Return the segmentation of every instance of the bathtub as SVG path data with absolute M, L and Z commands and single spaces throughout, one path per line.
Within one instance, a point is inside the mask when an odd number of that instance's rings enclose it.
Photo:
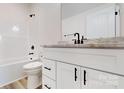
M 17 61 L 9 64 L 9 63 L 1 65 L 0 66 L 0 87 L 2 87 L 16 81 L 21 79 L 27 76 L 23 69 L 23 65 L 27 64 L 28 63 L 33 62 L 28 60 L 27 60 L 23 60 L 21 61 Z M 33 60 L 34 61 L 37 59 Z

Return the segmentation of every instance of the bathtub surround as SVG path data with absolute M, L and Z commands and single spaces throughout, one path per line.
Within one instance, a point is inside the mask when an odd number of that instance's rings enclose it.
M 59 3 L 53 3 L 55 4 L 47 3 L 41 3 L 37 4 L 31 4 L 30 7 L 30 14 L 35 14 L 35 16 L 31 18 L 30 19 L 30 29 L 29 27 L 30 31 L 29 33 L 30 39 L 30 43 L 35 45 L 36 47 L 36 51 L 35 53 L 39 55 L 40 54 L 41 56 L 42 52 L 42 47 L 40 47 L 40 45 L 51 44 L 57 44 L 57 42 L 61 40 L 61 4 Z
M 21 60 L 19 61 L 25 60 L 27 59 L 28 47 L 28 16 L 27 18 L 28 10 L 28 5 L 26 4 L 0 4 L 0 16 L 1 14 L 0 21 L 1 19 L 0 23 L 1 27 L 0 25 L 0 34 L 1 38 L 0 43 L 0 65 L 3 65 L 9 63 L 9 64 L 12 63 L 17 62 L 17 60 Z
M 52 44 L 52 43 L 56 44 L 58 40 L 59 41 L 60 41 L 61 35 L 60 26 L 61 22 L 60 4 L 54 3 L 56 4 L 0 4 L 1 17 L 0 18 L 1 20 L 0 25 L 1 23 L 0 32 L 0 60 L 0 65 L 6 64 L 6 62 L 9 63 L 19 59 L 20 61 L 21 59 L 24 60 L 28 58 L 29 57 L 27 57 L 31 47 L 33 44 L 35 48 L 33 52 L 35 52 L 34 55 L 34 56 L 38 56 L 38 54 L 37 54 L 39 42 L 42 44 Z M 31 18 L 29 16 L 30 14 L 34 14 L 36 15 Z M 48 35 L 50 32 L 51 34 L 48 39 Z M 40 20 L 42 21 L 39 21 Z
M 1 87 L 8 84 L 20 79 L 24 78 L 25 76 L 25 74 L 23 72 L 22 66 L 28 62 L 29 62 L 28 58 L 28 54 L 29 48 L 28 50 L 29 43 L 28 38 L 29 40 L 28 33 L 28 4 L 2 4 L 1 2 L 0 7 L 0 16 L 1 14 L 0 21 L 1 19 L 0 23 L 1 27 L 0 25 L 0 87 Z
M 8 4 L 2 4 L 1 2 L 0 7 L 0 16 L 1 14 L 0 21 L 0 47 L 0 87 L 7 85 L 25 77 L 25 74 L 22 67 L 23 67 L 23 65 L 28 63 L 32 60 L 30 60 L 31 57 L 33 62 L 35 59 L 39 59 L 42 53 L 42 48 L 39 46 L 42 44 L 52 44 L 52 43 L 56 44 L 58 40 L 59 42 L 61 39 L 61 10 L 61 5 L 56 3 L 50 4 L 25 4 L 18 4 L 14 3 Z M 34 45 L 34 50 L 31 50 L 31 46 Z M 29 53 L 33 53 L 33 55 L 29 56 Z M 36 15 L 31 17 L 30 16 L 31 14 Z

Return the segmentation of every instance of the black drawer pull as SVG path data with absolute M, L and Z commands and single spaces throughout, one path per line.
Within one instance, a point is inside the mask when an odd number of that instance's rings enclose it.
M 86 70 L 84 70 L 84 85 L 86 85 Z
M 51 68 L 45 67 L 44 66 L 45 69 L 50 70 L 51 70 Z
M 44 85 L 47 89 L 51 89 L 52 88 L 47 86 L 49 85 L 44 84 Z
M 77 68 L 75 68 L 75 73 L 74 76 L 76 82 L 77 80 Z
M 33 55 L 35 53 L 29 53 L 29 55 Z

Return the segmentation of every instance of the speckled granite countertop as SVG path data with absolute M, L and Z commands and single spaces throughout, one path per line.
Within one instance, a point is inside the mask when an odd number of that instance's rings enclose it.
M 63 44 L 49 45 L 44 45 L 41 47 L 48 48 L 89 48 L 104 49 L 124 49 L 124 37 L 115 37 L 117 38 L 113 38 L 99 39 L 89 40 L 87 41 L 83 44 Z
M 47 48 L 93 48 L 106 49 L 124 49 L 124 45 L 114 45 L 110 44 L 112 45 L 100 44 L 83 44 L 85 45 L 81 44 L 77 45 L 71 44 L 64 44 L 66 45 L 62 44 L 64 45 L 45 45 L 42 47 Z

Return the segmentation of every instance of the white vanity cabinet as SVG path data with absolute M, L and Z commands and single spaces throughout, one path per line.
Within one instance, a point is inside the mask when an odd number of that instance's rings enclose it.
M 81 87 L 80 84 L 80 67 L 78 66 L 68 64 L 59 62 L 57 64 L 57 88 L 62 89 L 79 89 Z
M 43 72 L 42 70 L 43 76 L 42 80 L 43 82 L 43 89 L 55 89 L 56 87 L 56 62 L 51 60 L 45 59 L 44 57 L 43 62 L 43 67 L 42 68 Z
M 69 48 L 45 48 L 44 51 L 44 59 L 45 57 L 43 64 L 44 62 L 43 69 L 43 83 L 44 87 L 50 88 L 65 89 L 89 89 L 117 89 L 124 88 L 124 50 L 120 49 L 89 49 L 85 48 L 79 49 L 72 48 L 68 49 Z M 47 87 L 46 85 L 47 83 Z

